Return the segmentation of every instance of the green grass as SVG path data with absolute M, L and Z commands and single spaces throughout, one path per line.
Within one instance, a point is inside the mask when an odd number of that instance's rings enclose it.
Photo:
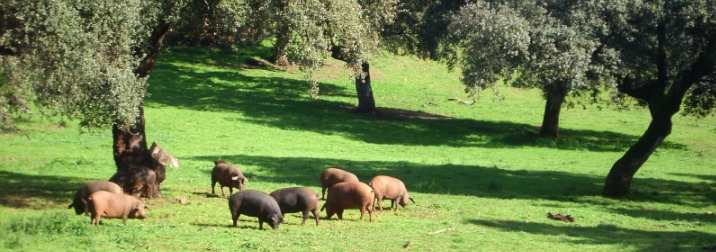
M 233 52 L 179 47 L 162 54 L 150 78 L 146 104 L 147 136 L 180 159 L 182 167 L 168 170 L 168 178 L 161 187 L 165 198 L 144 199 L 150 217 L 144 221 L 130 220 L 127 226 L 117 219 L 104 220 L 100 227 L 92 227 L 88 216 L 76 216 L 67 207 L 76 188 L 87 180 L 108 179 L 114 172 L 110 129 L 80 130 L 73 121 L 61 128 L 55 119 L 25 118 L 20 125 L 21 133 L 0 133 L 0 250 L 30 251 L 145 250 L 376 251 L 397 251 L 410 242 L 410 250 L 427 251 L 617 251 L 699 251 L 702 247 L 716 245 L 716 216 L 705 213 L 716 209 L 716 119 L 675 116 L 674 132 L 641 169 L 633 181 L 631 198 L 623 200 L 606 199 L 599 196 L 608 169 L 646 129 L 650 117 L 645 109 L 618 111 L 590 106 L 563 110 L 561 140 L 535 138 L 544 103 L 538 91 L 499 87 L 504 99 L 486 93 L 472 106 L 446 100 L 451 97 L 467 99 L 457 73 L 447 71 L 443 65 L 410 57 L 383 55 L 371 63 L 371 71 L 376 101 L 384 116 L 351 114 L 350 109 L 357 103 L 352 79 L 339 62 L 334 62 L 316 74 L 320 82 L 321 97 L 312 100 L 302 73 L 245 65 L 247 58 L 265 56 L 267 48 Z M 358 220 L 358 210 L 347 210 L 344 220 L 321 220 L 321 224 L 300 226 L 300 214 L 289 214 L 279 230 L 258 230 L 257 218 L 241 217 L 238 228 L 232 228 L 226 200 L 210 194 L 210 171 L 216 158 L 238 165 L 250 179 L 247 188 L 268 192 L 283 187 L 304 186 L 320 192 L 319 173 L 331 165 L 355 172 L 363 182 L 381 173 L 403 179 L 417 203 L 397 212 L 385 211 L 372 222 Z M 546 212 L 569 214 L 577 219 L 573 224 L 547 219 Z M 176 199 L 186 197 L 189 203 L 182 205 Z M 430 234 L 450 227 L 449 231 Z

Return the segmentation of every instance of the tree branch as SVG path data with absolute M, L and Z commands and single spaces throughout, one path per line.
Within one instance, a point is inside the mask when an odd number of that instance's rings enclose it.
M 136 71 L 138 77 L 141 78 L 148 76 L 156 61 L 156 58 L 163 45 L 163 40 L 172 33 L 173 33 L 174 29 L 169 25 L 164 24 L 159 26 L 155 31 L 152 36 L 153 47 L 149 53 L 145 57 Z

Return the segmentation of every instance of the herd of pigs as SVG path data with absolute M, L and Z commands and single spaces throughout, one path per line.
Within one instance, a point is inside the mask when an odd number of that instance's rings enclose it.
M 218 181 L 222 197 L 225 197 L 224 187 L 229 187 L 228 205 L 232 216 L 233 226 L 236 226 L 240 215 L 258 217 L 259 229 L 263 229 L 263 222 L 267 222 L 275 230 L 283 221 L 283 214 L 303 212 L 302 226 L 309 217 L 309 212 L 313 214 L 317 226 L 319 223 L 318 194 L 305 187 L 295 187 L 278 189 L 268 194 L 264 192 L 253 190 L 244 190 L 244 186 L 248 181 L 239 168 L 221 160 L 217 160 L 211 174 L 212 194 L 215 194 L 214 188 Z M 382 213 L 381 201 L 386 200 L 391 200 L 391 209 L 397 209 L 399 204 L 404 208 L 412 200 L 402 180 L 383 175 L 376 176 L 367 184 L 359 181 L 355 174 L 336 168 L 327 168 L 320 175 L 322 191 L 321 199 L 326 199 L 320 211 L 326 210 L 328 220 L 335 214 L 342 220 L 344 209 L 359 209 L 361 221 L 366 211 L 373 221 L 374 200 Z M 83 184 L 77 191 L 73 201 L 68 208 L 74 208 L 76 213 L 90 215 L 92 225 L 98 225 L 101 218 L 122 218 L 126 226 L 128 218 L 146 219 L 145 206 L 139 198 L 141 194 L 127 195 L 118 184 L 108 181 L 93 181 Z M 159 191 L 147 191 L 148 197 Z M 237 188 L 238 192 L 233 194 L 233 188 Z

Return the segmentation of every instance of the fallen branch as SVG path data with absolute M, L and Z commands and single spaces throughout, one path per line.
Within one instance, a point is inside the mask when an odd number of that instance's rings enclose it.
M 565 215 L 567 216 L 560 214 L 553 214 L 550 212 L 548 212 L 547 215 L 548 218 L 555 220 L 561 220 L 567 222 L 574 222 L 575 220 L 575 218 L 570 215 Z
M 428 234 L 428 235 L 432 235 L 444 232 L 459 231 L 457 228 L 451 227 L 453 228 L 446 228 L 439 230 L 429 233 Z

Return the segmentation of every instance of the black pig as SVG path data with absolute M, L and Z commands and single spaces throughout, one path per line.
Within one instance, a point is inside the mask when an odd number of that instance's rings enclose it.
M 228 201 L 231 214 L 232 214 L 233 226 L 236 227 L 239 216 L 242 214 L 254 217 L 258 217 L 259 225 L 259 229 L 263 229 L 263 223 L 266 222 L 274 229 L 278 229 L 279 225 L 283 220 L 283 216 L 277 202 L 274 198 L 263 192 L 251 190 L 243 190 L 231 195 Z
M 283 214 L 290 213 L 302 212 L 303 218 L 301 225 L 304 225 L 308 217 L 309 212 L 313 213 L 317 225 L 319 224 L 318 195 L 308 188 L 296 187 L 291 188 L 287 188 L 275 190 L 270 194 L 277 202 Z

